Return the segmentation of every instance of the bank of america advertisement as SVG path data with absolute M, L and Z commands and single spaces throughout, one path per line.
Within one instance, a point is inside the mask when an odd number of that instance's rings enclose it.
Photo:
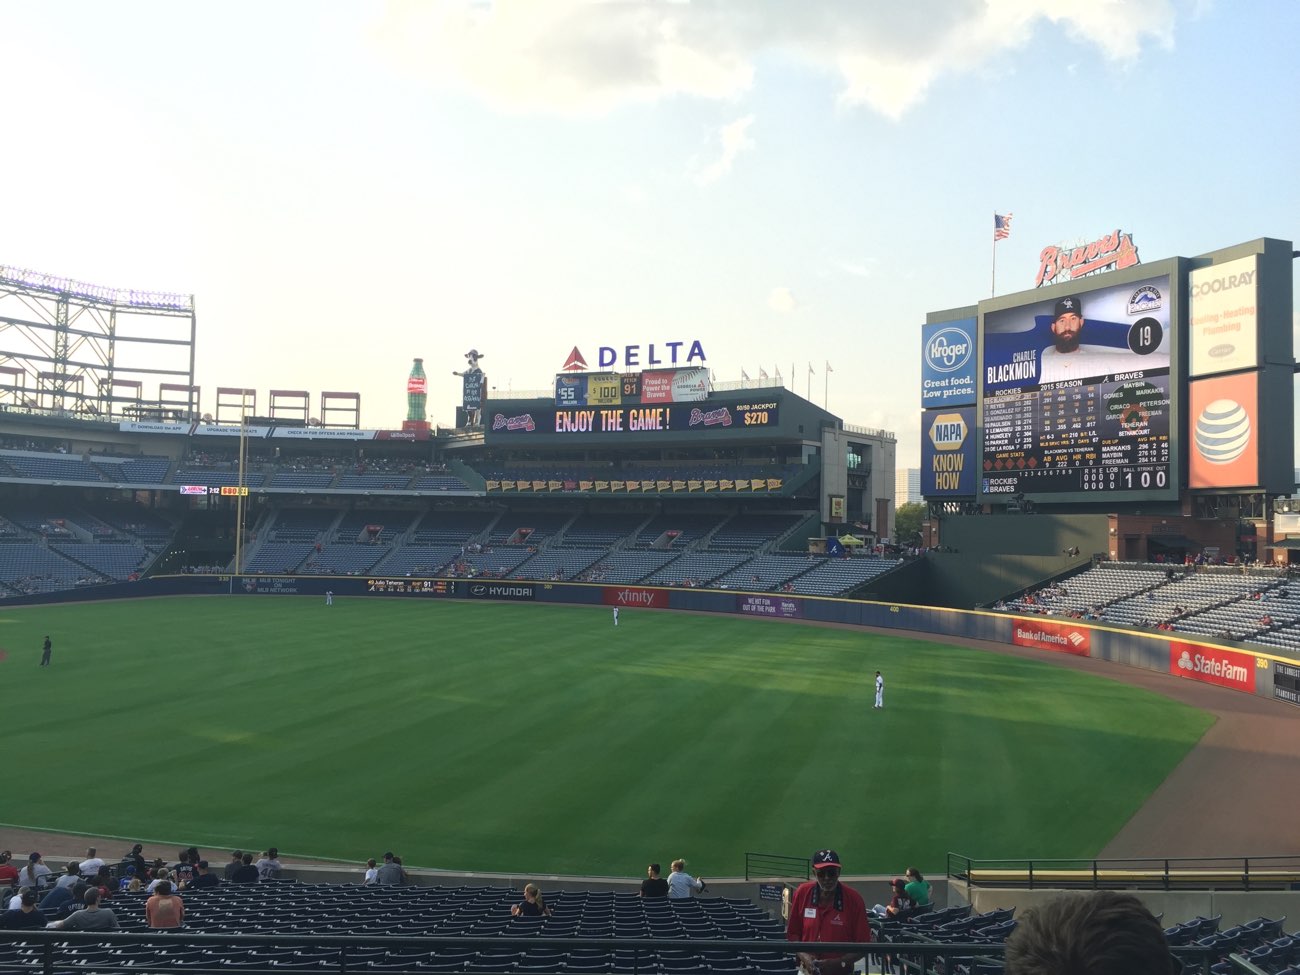
M 974 428 L 975 407 L 964 407 L 950 410 L 928 411 L 924 413 L 922 427 L 921 494 L 926 497 L 957 496 L 974 496 L 976 487 L 976 458 Z
M 947 322 L 926 324 L 923 328 L 922 363 L 923 396 L 922 405 L 925 409 L 973 405 L 976 401 L 976 378 L 978 363 L 975 353 L 976 319 L 972 317 Z
M 1194 377 L 1256 367 L 1258 363 L 1258 254 L 1192 271 L 1189 277 L 1189 321 L 1190 325 L 1189 374 Z

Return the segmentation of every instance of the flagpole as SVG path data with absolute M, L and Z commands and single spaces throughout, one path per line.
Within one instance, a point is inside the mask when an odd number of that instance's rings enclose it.
M 991 297 L 996 297 L 996 258 L 997 238 L 995 233 L 992 245 L 992 270 L 991 293 Z
M 826 363 L 827 368 L 824 377 L 824 409 L 829 410 L 828 399 L 829 373 L 829 362 Z

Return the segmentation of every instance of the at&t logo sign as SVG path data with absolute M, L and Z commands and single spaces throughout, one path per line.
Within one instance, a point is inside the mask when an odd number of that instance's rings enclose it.
M 964 367 L 971 359 L 973 352 L 973 344 L 965 332 L 955 328 L 944 328 L 935 334 L 926 345 L 925 358 L 928 365 L 937 372 L 946 373 L 954 372 Z

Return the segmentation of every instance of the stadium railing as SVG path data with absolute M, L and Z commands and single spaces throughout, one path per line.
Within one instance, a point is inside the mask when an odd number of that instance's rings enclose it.
M 947 858 L 948 879 L 979 887 L 996 887 L 1068 889 L 1228 890 L 1250 891 L 1293 890 L 1300 884 L 1300 856 L 1091 859 L 977 859 L 950 852 Z
M 405 968 L 400 961 L 375 963 L 361 957 L 367 948 L 401 952 L 408 958 L 422 953 L 466 956 L 481 951 L 487 953 L 518 952 L 522 958 L 531 949 L 601 951 L 611 959 L 601 970 L 626 975 L 650 975 L 661 970 L 655 960 L 658 952 L 679 953 L 684 949 L 709 961 L 716 971 L 772 973 L 794 971 L 794 952 L 861 952 L 865 945 L 838 942 L 800 943 L 766 940 L 524 938 L 304 936 L 197 934 L 174 928 L 170 933 L 73 932 L 38 930 L 4 932 L 0 949 L 17 942 L 34 951 L 15 970 L 45 972 L 84 971 L 139 974 L 180 970 L 196 975 L 212 972 L 227 975 L 235 968 L 243 975 L 282 975 L 288 970 L 310 970 L 303 964 L 286 963 L 276 952 L 296 948 L 312 952 L 313 972 L 423 972 L 454 970 L 412 959 Z M 880 970 L 884 957 L 890 970 L 916 975 L 929 972 L 957 973 L 959 964 L 974 972 L 977 963 L 1000 969 L 1005 952 L 1005 943 L 947 943 L 928 941 L 872 942 L 868 951 L 869 969 Z M 1170 950 L 1183 964 L 1183 972 L 1199 971 L 1209 975 L 1215 953 L 1202 946 L 1181 946 Z M 245 955 L 236 965 L 212 954 L 210 967 L 194 956 L 178 959 L 186 950 L 215 952 L 224 949 L 254 951 L 265 949 L 266 963 Z M 1243 958 L 1235 956 L 1231 959 L 1241 972 L 1259 972 Z M 99 956 L 97 949 L 124 953 L 115 962 Z M 472 971 L 491 971 L 491 964 L 479 962 Z M 512 962 L 502 962 L 500 972 L 516 970 Z M 147 956 L 151 946 L 159 951 L 155 959 Z M 545 971 L 540 965 L 517 970 Z M 14 970 L 11 959 L 4 969 Z
M 759 878 L 799 879 L 806 880 L 810 878 L 811 862 L 808 858 L 756 852 L 745 852 L 745 877 L 747 881 Z

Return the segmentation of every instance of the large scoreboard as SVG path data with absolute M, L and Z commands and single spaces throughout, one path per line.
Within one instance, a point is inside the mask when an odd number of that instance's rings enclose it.
M 1009 496 L 1095 497 L 1099 494 L 1130 499 L 1175 499 L 1179 491 L 1177 430 L 1181 407 L 1177 375 L 1180 302 L 1177 262 L 1171 261 L 1036 292 L 1028 303 L 1023 295 L 988 303 L 981 316 L 978 496 L 986 500 L 1005 500 Z

